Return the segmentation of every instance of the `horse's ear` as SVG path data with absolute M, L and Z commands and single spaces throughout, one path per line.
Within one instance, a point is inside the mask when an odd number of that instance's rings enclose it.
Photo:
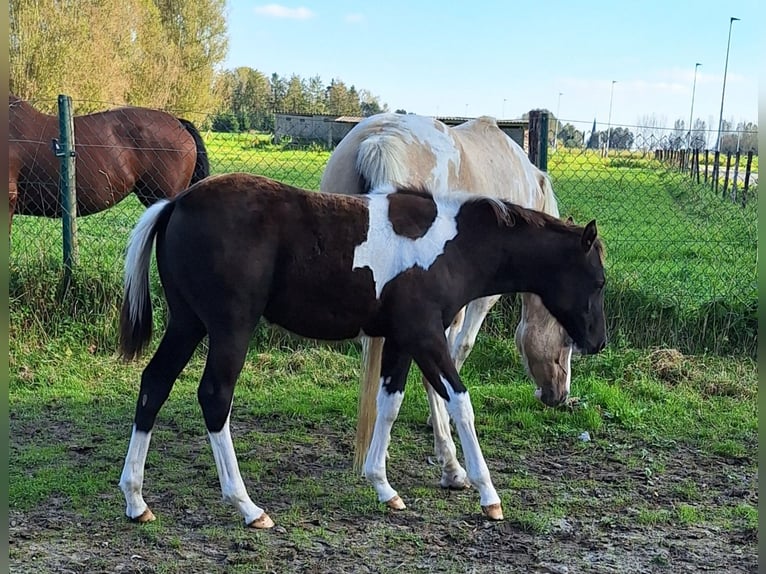
M 574 220 L 572 216 L 571 215 L 566 218 L 566 222 L 569 224 L 574 224 Z
M 590 250 L 597 237 L 597 229 L 595 220 L 591 220 L 586 226 L 582 234 L 581 241 L 582 246 L 585 252 Z

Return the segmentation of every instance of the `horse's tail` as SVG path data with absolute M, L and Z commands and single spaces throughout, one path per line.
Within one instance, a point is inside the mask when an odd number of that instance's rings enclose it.
M 364 192 L 368 192 L 384 184 L 394 184 L 407 185 L 406 179 L 407 169 L 403 162 L 408 156 L 406 144 L 399 135 L 395 134 L 378 133 L 370 136 L 360 142 L 356 160 L 356 171 L 362 177 L 366 184 Z
M 377 412 L 376 403 L 378 390 L 380 385 L 381 363 L 384 339 L 362 336 L 362 369 L 361 386 L 359 398 L 356 436 L 353 469 L 358 472 L 362 470 L 367 452 L 369 448 Z
M 153 243 L 158 230 L 166 225 L 174 204 L 166 200 L 160 200 L 146 209 L 130 235 L 125 261 L 124 296 L 120 320 L 119 354 L 125 360 L 130 360 L 141 355 L 152 336 L 152 308 L 149 290 L 149 268 Z
M 178 118 L 180 122 L 193 138 L 196 146 L 196 151 L 195 168 L 189 185 L 191 185 L 209 176 L 210 172 L 209 160 L 205 144 L 199 132 L 192 122 L 184 119 Z
M 558 218 L 560 216 L 557 199 L 554 193 L 548 174 L 541 171 L 538 175 L 541 188 L 543 192 L 543 205 L 541 211 Z

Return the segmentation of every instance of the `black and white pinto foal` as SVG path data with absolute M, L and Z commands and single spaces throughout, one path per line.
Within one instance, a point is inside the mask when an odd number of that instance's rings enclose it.
M 271 528 L 273 520 L 249 498 L 239 470 L 229 427 L 234 386 L 244 363 L 250 338 L 261 317 L 299 335 L 322 340 L 343 340 L 360 336 L 385 337 L 377 418 L 364 469 L 380 500 L 395 508 L 404 506 L 387 479 L 385 464 L 391 429 L 398 413 L 412 360 L 446 403 L 462 444 L 469 480 L 479 492 L 481 506 L 490 518 L 502 518 L 501 505 L 477 440 L 471 402 L 450 355 L 444 331 L 460 308 L 476 298 L 501 293 L 536 292 L 583 353 L 597 353 L 606 344 L 603 305 L 604 267 L 595 221 L 582 228 L 496 199 L 456 193 L 437 199 L 416 190 L 379 189 L 364 197 L 309 192 L 249 174 L 228 174 L 205 179 L 171 201 L 158 202 L 144 213 L 130 237 L 125 266 L 125 291 L 120 328 L 120 352 L 127 360 L 139 355 L 151 339 L 152 319 L 148 274 L 153 242 L 169 313 L 167 328 L 154 356 L 143 371 L 131 439 L 120 482 L 130 518 L 142 522 L 155 518 L 142 496 L 145 461 L 155 420 L 175 381 L 204 335 L 208 336 L 209 349 L 198 395 L 215 459 L 224 499 L 232 503 L 250 527 Z

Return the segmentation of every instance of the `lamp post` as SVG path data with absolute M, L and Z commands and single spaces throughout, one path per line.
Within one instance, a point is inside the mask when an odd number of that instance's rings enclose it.
M 505 107 L 507 100 L 507 98 L 504 98 L 503 100 L 502 113 L 501 119 L 505 119 Z
M 609 111 L 608 118 L 607 139 L 605 151 L 605 157 L 608 157 L 611 135 L 611 120 L 613 97 L 613 91 L 616 80 L 613 80 L 611 83 Z
M 691 155 L 692 141 L 693 114 L 694 102 L 696 87 L 697 69 L 703 64 L 699 63 L 695 63 L 693 86 L 691 103 L 690 116 L 689 126 L 688 133 L 688 139 L 687 148 L 690 156 Z M 686 158 L 690 161 L 690 157 Z
M 733 21 L 739 21 L 739 18 L 731 17 L 730 21 L 727 45 L 723 82 L 720 113 L 719 118 L 718 132 L 716 146 L 716 151 L 720 151 L 720 147 L 721 133 L 725 91 L 727 74 L 730 44 Z
M 554 131 L 554 135 L 553 150 L 556 151 L 557 147 L 558 132 L 559 120 L 559 115 L 561 96 L 564 94 L 560 92 L 558 94 L 558 98 L 556 116 L 555 126 Z

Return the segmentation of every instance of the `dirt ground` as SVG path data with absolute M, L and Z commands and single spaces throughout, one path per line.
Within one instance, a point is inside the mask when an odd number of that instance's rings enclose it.
M 631 464 L 616 446 L 620 436 L 612 436 L 602 447 L 583 450 L 574 442 L 560 441 L 504 465 L 488 458 L 495 484 L 502 488 L 522 467 L 526 477 L 535 477 L 534 488 L 511 488 L 502 493 L 507 520 L 493 524 L 467 509 L 478 507 L 475 492 L 444 492 L 436 486 L 434 467 L 424 461 L 398 462 L 389 472 L 410 508 L 402 512 L 370 511 L 345 500 L 341 491 L 336 504 L 318 495 L 312 512 L 291 515 L 288 487 L 278 471 L 258 483 L 256 500 L 265 504 L 278 526 L 267 532 L 248 532 L 221 501 L 214 470 L 189 465 L 190 480 L 200 480 L 198 507 L 177 500 L 172 492 L 154 492 L 146 498 L 161 518 L 150 527 L 131 524 L 121 515 L 124 503 L 115 483 L 114 491 L 96 496 L 112 513 L 100 520 L 86 518 L 63 497 L 42 500 L 40 506 L 26 513 L 10 509 L 10 572 L 37 574 L 99 572 L 143 573 L 274 572 L 524 572 L 565 574 L 586 573 L 710 572 L 749 573 L 757 571 L 757 529 L 714 519 L 641 521 L 639 508 L 673 509 L 679 503 L 678 486 L 693 483 L 697 489 L 693 505 L 712 518 L 718 510 L 746 503 L 757 508 L 757 473 L 754 460 L 724 458 L 681 447 L 667 448 L 635 445 L 659 472 Z M 348 449 L 307 445 L 290 453 L 290 462 L 331 490 L 339 473 L 350 473 Z M 564 508 L 542 529 L 534 529 L 513 516 L 512 506 L 534 515 L 537 509 Z M 338 444 L 334 437 L 315 445 Z M 23 448 L 24 437 L 12 439 Z

